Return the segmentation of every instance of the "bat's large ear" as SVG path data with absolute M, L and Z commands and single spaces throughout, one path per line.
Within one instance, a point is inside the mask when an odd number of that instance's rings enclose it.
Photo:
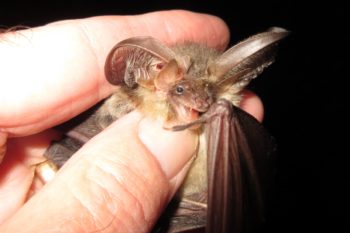
M 125 84 L 130 87 L 139 84 L 145 87 L 152 88 L 153 86 L 154 79 L 166 64 L 171 60 L 175 58 L 175 53 L 168 47 L 152 37 L 133 37 L 119 42 L 111 51 L 106 59 L 105 68 L 105 74 L 108 81 L 114 85 L 121 85 Z
M 250 81 L 262 72 L 264 68 L 271 64 L 274 60 L 275 51 L 277 43 L 289 34 L 289 32 L 282 28 L 273 27 L 266 31 L 253 36 L 239 43 L 228 50 L 212 62 L 208 67 L 208 73 L 216 80 L 212 80 L 222 86 L 231 85 L 237 85 L 241 89 L 245 87 Z

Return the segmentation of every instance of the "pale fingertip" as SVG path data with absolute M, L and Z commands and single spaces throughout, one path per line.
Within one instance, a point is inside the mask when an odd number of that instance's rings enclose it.
M 264 117 L 264 109 L 263 104 L 260 98 L 254 93 L 248 90 L 245 90 L 243 93 L 243 98 L 240 104 L 240 107 L 247 112 L 253 116 L 260 122 L 262 122 Z

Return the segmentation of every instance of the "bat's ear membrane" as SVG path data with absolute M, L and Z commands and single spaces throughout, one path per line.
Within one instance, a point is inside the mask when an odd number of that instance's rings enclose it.
M 170 89 L 175 83 L 182 79 L 184 74 L 182 70 L 175 59 L 172 59 L 161 71 L 154 81 L 155 88 L 158 90 L 166 91 Z
M 107 57 L 105 65 L 105 74 L 108 82 L 114 85 L 126 85 L 131 88 L 139 84 L 147 88 L 154 88 L 154 80 L 165 65 L 175 57 L 175 53 L 168 47 L 159 41 L 151 37 L 133 37 L 128 39 L 127 39 L 120 42 L 113 48 Z
M 282 28 L 274 27 L 266 31 L 255 35 L 239 43 L 232 47 L 213 61 L 208 67 L 208 71 L 216 83 L 221 86 L 231 85 L 235 85 L 240 89 L 244 87 L 274 61 L 275 53 L 279 42 L 289 34 L 289 31 Z

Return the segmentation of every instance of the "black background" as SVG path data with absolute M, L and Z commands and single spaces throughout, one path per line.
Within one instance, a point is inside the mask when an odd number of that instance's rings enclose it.
M 277 139 L 279 147 L 279 155 L 277 163 L 276 190 L 273 196 L 267 227 L 264 232 L 278 233 L 293 232 L 349 232 L 350 219 L 348 212 L 350 211 L 348 186 L 349 182 L 348 159 L 348 125 L 347 102 L 348 56 L 349 36 L 345 35 L 349 30 L 349 23 L 345 21 L 349 10 L 344 5 L 335 1 L 324 3 L 316 2 L 278 1 L 241 2 L 235 1 L 186 1 L 182 3 L 169 1 L 77 1 L 56 2 L 48 1 L 41 3 L 34 1 L 18 2 L 9 0 L 0 4 L 0 25 L 5 28 L 18 25 L 37 26 L 57 20 L 85 17 L 108 14 L 136 14 L 165 9 L 184 9 L 213 14 L 223 18 L 231 28 L 231 44 L 257 32 L 262 31 L 271 26 L 279 26 L 289 29 L 292 33 L 289 38 L 282 43 L 276 63 L 252 83 L 251 87 L 263 100 L 266 112 L 264 124 Z

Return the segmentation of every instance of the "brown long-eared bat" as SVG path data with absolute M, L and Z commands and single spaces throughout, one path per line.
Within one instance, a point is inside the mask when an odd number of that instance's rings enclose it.
M 106 59 L 105 68 L 106 79 L 112 84 L 121 86 L 117 92 L 107 99 L 81 123 L 68 130 L 65 137 L 60 141 L 52 143 L 44 155 L 59 169 L 67 159 L 88 140 L 120 117 L 136 108 L 151 117 L 161 117 L 164 121 L 164 127 L 170 130 L 191 130 L 199 135 L 199 149 L 188 175 L 180 189 L 154 228 L 154 232 L 180 232 L 204 227 L 206 232 L 232 233 L 253 232 L 265 221 L 266 214 L 265 201 L 271 167 L 272 155 L 276 148 L 272 138 L 255 118 L 237 107 L 242 97 L 242 91 L 247 84 L 273 62 L 278 42 L 288 35 L 288 31 L 275 27 L 246 39 L 222 53 L 202 45 L 191 43 L 169 47 L 151 37 L 134 37 L 119 42 L 111 51 Z

